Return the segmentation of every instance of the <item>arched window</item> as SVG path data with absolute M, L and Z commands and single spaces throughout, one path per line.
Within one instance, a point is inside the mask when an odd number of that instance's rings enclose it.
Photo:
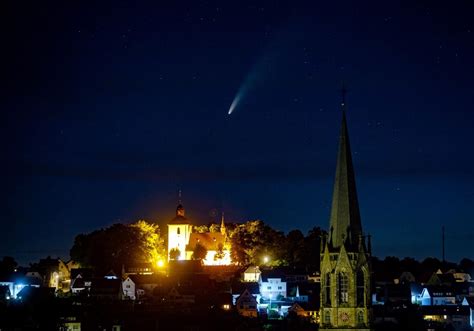
M 177 230 L 177 234 L 180 235 L 180 228 L 178 226 Z
M 362 270 L 359 270 L 357 273 L 356 277 L 357 277 L 356 281 L 357 287 L 357 306 L 364 306 L 365 304 L 365 287 L 364 274 Z
M 328 272 L 325 276 L 324 292 L 325 298 L 325 304 L 329 306 L 331 305 L 331 288 L 330 279 L 330 275 Z
M 364 322 L 364 315 L 363 311 L 358 311 L 357 316 L 357 323 L 360 325 L 366 324 Z
M 339 294 L 339 303 L 348 303 L 349 294 L 348 291 L 348 277 L 345 273 L 341 272 L 338 276 Z

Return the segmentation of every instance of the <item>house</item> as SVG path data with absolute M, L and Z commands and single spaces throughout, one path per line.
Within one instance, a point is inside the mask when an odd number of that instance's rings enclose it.
M 243 276 L 243 281 L 246 282 L 259 282 L 261 274 L 261 272 L 258 266 L 250 266 L 244 271 Z
M 133 300 L 142 298 L 146 295 L 151 297 L 154 290 L 158 285 L 162 283 L 161 278 L 157 275 L 146 275 L 130 275 L 123 280 L 122 285 L 124 296 L 122 297 L 126 300 Z
M 432 274 L 427 283 L 427 285 L 440 285 L 451 286 L 457 281 L 452 273 L 442 273 L 442 271 L 438 269 L 437 271 Z
M 195 303 L 195 295 L 190 287 L 180 286 L 173 286 L 166 296 L 165 299 L 166 302 L 171 305 L 190 305 Z
M 236 303 L 236 307 L 239 314 L 245 317 L 257 317 L 257 301 L 255 297 L 246 289 L 245 289 L 243 293 L 237 298 Z
M 462 301 L 462 305 L 464 306 L 468 306 L 469 308 L 469 324 L 472 329 L 474 329 L 474 297 L 467 297 Z
M 65 317 L 61 317 L 60 320 L 61 330 L 70 331 L 81 331 L 81 322 L 74 316 L 69 316 Z
M 71 280 L 70 289 L 72 293 L 76 295 L 82 292 L 82 291 L 86 291 L 89 292 L 91 285 L 93 276 L 93 272 L 92 269 L 84 268 L 79 268 L 71 270 Z
M 153 273 L 152 264 L 153 263 L 144 262 L 140 263 L 135 263 L 130 265 L 124 266 L 123 270 L 122 271 L 122 276 L 127 277 L 125 276 L 132 275 L 150 275 Z
M 128 276 L 122 283 L 123 294 L 122 299 L 127 300 L 135 300 L 136 298 L 136 285 L 134 281 Z
M 9 286 L 0 286 L 0 303 L 5 303 L 9 300 L 11 299 L 11 295 L 10 291 Z
M 421 304 L 421 295 L 423 291 L 424 287 L 421 285 L 417 283 L 411 283 L 410 285 L 411 299 L 411 303 L 414 304 Z
M 289 286 L 288 289 L 288 299 L 294 302 L 307 302 L 309 301 L 309 297 L 307 289 L 306 284 L 299 284 L 301 285 Z
M 421 294 L 421 306 L 429 306 L 450 305 L 456 305 L 456 298 L 455 294 L 453 290 L 445 286 L 425 286 Z
M 0 280 L 0 287 L 6 286 L 9 289 L 10 297 L 17 300 L 17 296 L 23 288 L 28 287 L 36 287 L 36 288 L 40 287 L 40 284 L 37 279 L 36 279 L 29 277 L 24 277 L 16 275 L 12 275 L 12 276 L 6 279 L 2 280 Z
M 460 270 L 452 269 L 448 271 L 445 273 L 452 274 L 454 278 L 457 283 L 470 282 L 471 280 L 471 275 L 468 273 L 462 271 Z
M 241 296 L 244 291 L 248 291 L 252 296 L 256 298 L 257 302 L 260 302 L 261 298 L 259 284 L 254 282 L 235 282 L 231 284 L 231 292 L 233 300 L 232 301 L 235 306 L 236 304 L 237 299 Z
M 259 287 L 261 296 L 265 299 L 276 300 L 287 297 L 287 284 L 284 276 L 281 272 L 270 270 L 266 270 L 262 272 L 259 282 Z
M 165 278 L 159 275 L 154 274 L 156 275 L 134 275 L 130 276 L 131 278 L 135 283 L 138 291 L 139 289 L 143 291 L 145 295 L 151 295 L 151 294 L 157 286 L 159 286 L 163 284 Z
M 123 294 L 122 286 L 122 282 L 120 279 L 110 278 L 96 278 L 91 280 L 90 296 L 97 299 L 102 300 L 112 301 L 121 299 Z
M 296 302 L 288 309 L 288 313 L 295 313 L 298 317 L 307 319 L 311 321 L 313 323 L 319 323 L 319 308 L 315 305 L 309 303 L 303 302 Z
M 383 296 L 383 303 L 392 307 L 396 307 L 401 308 L 408 306 L 411 302 L 411 288 L 409 284 L 404 283 L 400 284 L 389 284 L 384 287 Z
M 281 271 L 285 276 L 286 282 L 289 283 L 304 283 L 309 281 L 309 276 L 307 272 L 304 269 L 287 267 L 281 267 L 277 269 L 275 269 Z
M 466 306 L 461 306 L 453 305 L 451 306 L 422 306 L 421 311 L 422 315 L 428 329 L 440 329 L 440 324 L 444 326 L 443 330 L 444 329 L 449 329 L 459 331 L 470 330 L 469 321 L 470 317 L 469 312 L 469 308 Z

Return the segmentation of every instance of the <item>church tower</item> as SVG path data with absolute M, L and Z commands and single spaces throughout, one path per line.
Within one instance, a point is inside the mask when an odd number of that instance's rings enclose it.
M 185 212 L 184 208 L 180 203 L 177 207 L 176 211 L 176 215 L 168 224 L 168 261 L 170 258 L 170 253 L 172 249 L 176 249 L 180 252 L 178 259 L 180 260 L 184 260 L 186 256 L 186 247 L 189 241 L 192 230 L 192 226 L 188 219 L 185 216 Z
M 355 178 L 350 148 L 345 112 L 344 89 L 343 91 L 342 114 L 342 121 L 331 211 L 328 235 L 322 240 L 320 257 L 321 261 L 320 330 L 370 330 L 371 312 L 370 308 L 371 292 L 371 277 L 370 254 L 365 244 L 365 238 L 363 234 L 356 190 Z

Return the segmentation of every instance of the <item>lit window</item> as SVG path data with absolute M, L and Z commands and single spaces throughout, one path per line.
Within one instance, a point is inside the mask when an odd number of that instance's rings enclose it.
M 357 273 L 356 278 L 357 276 L 357 304 L 359 307 L 365 305 L 364 294 L 365 290 L 364 281 L 364 274 L 361 269 Z
M 348 303 L 348 278 L 346 274 L 341 272 L 338 276 L 339 294 L 339 303 Z
M 331 274 L 327 273 L 325 279 L 325 304 L 327 305 L 331 305 L 331 288 L 330 279 L 330 275 Z

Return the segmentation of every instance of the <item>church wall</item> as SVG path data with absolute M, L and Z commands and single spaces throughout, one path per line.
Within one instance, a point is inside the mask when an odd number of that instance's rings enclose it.
M 177 225 L 173 224 L 168 224 L 168 261 L 169 259 L 169 255 L 170 251 L 174 248 L 178 248 L 181 253 L 180 260 L 186 259 L 186 251 L 185 251 L 187 243 L 189 242 L 189 238 L 192 230 L 192 226 L 188 224 L 181 224 Z

